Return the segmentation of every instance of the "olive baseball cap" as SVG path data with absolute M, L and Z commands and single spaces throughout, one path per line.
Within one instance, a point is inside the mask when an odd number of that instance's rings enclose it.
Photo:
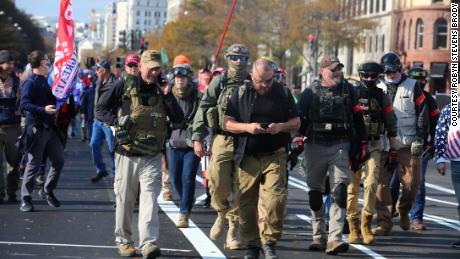
M 159 51 L 155 50 L 148 50 L 144 51 L 141 57 L 141 64 L 147 65 L 147 66 L 149 69 L 162 67 L 161 66 L 161 55 Z
M 336 56 L 324 56 L 320 62 L 320 68 L 328 68 L 333 69 L 339 65 L 342 67 L 344 67 L 344 66 Z

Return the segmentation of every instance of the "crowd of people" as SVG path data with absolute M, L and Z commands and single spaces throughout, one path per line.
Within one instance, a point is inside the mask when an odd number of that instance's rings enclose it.
M 218 214 L 209 234 L 210 239 L 217 240 L 226 232 L 225 249 L 246 249 L 245 259 L 259 258 L 261 251 L 265 258 L 277 259 L 276 244 L 281 238 L 286 210 L 288 173 L 301 157 L 301 167 L 305 171 L 312 225 L 312 242 L 308 249 L 334 255 L 347 252 L 350 244 L 376 245 L 378 237 L 392 235 L 392 218 L 397 216 L 402 230 L 424 231 L 425 177 L 428 161 L 436 157 L 437 171 L 443 176 L 446 171 L 446 160 L 451 159 L 452 180 L 458 204 L 460 201 L 460 128 L 450 125 L 450 104 L 440 111 L 434 98 L 424 89 L 429 74 L 421 68 L 415 67 L 404 73 L 399 56 L 394 52 L 385 53 L 379 62 L 369 61 L 359 65 L 359 82 L 352 84 L 344 79 L 341 62 L 336 56 L 326 55 L 321 59 L 318 79 L 302 91 L 299 86 L 287 87 L 284 72 L 276 63 L 266 57 L 256 58 L 251 65 L 248 47 L 242 44 L 232 44 L 225 52 L 226 69 L 199 70 L 212 78 L 209 83 L 197 82 L 189 58 L 184 55 L 176 56 L 171 70 L 162 72 L 161 52 L 147 49 L 140 55 L 133 53 L 126 55 L 123 74 L 115 75 L 110 60 L 99 59 L 94 66 L 80 69 L 76 91 L 66 100 L 55 100 L 47 78 L 50 68 L 50 60 L 46 52 L 34 51 L 28 55 L 29 68 L 24 72 L 15 69 L 13 55 L 7 50 L 0 51 L 0 148 L 7 159 L 6 185 L 2 171 L 0 179 L 0 202 L 20 203 L 19 209 L 24 212 L 33 212 L 32 193 L 35 187 L 49 205 L 56 208 L 61 205 L 54 192 L 64 165 L 64 150 L 68 136 L 74 136 L 77 128 L 81 127 L 81 141 L 88 141 L 96 173 L 89 181 L 96 183 L 107 177 L 113 178 L 115 198 L 115 240 L 120 256 L 136 256 L 131 227 L 134 205 L 139 205 L 139 246 L 145 259 L 161 256 L 161 250 L 157 243 L 159 236 L 158 196 L 162 194 L 162 200 L 172 200 L 171 184 L 178 196 L 180 215 L 175 226 L 187 229 L 195 201 L 195 180 L 201 161 L 209 162 L 205 175 L 209 203 Z M 110 166 L 104 163 L 102 147 L 105 141 L 109 152 Z M 358 199 L 361 180 L 363 183 L 363 208 L 359 210 Z M 45 170 L 48 158 L 51 166 L 45 178 Z M 349 233 L 346 241 L 341 237 L 344 232 Z M 459 240 L 452 245 L 460 246 Z M 372 228 L 373 218 L 377 224 Z

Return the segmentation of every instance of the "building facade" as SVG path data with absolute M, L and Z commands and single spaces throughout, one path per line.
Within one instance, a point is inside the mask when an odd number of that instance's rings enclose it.
M 415 66 L 419 66 L 430 72 L 430 85 L 429 90 L 433 93 L 444 93 L 448 91 L 450 86 L 448 63 L 450 59 L 449 51 L 450 47 L 449 33 L 450 29 L 450 1 L 413 0 L 415 1 L 409 1 L 394 13 L 395 35 L 393 43 L 394 49 L 401 57 L 405 69 Z

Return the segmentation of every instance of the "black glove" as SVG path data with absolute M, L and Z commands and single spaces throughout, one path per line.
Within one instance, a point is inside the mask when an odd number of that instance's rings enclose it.
M 429 160 L 433 158 L 435 154 L 435 148 L 434 150 L 433 145 L 429 144 L 425 147 L 425 148 L 422 154 L 422 158 L 426 160 Z
M 118 121 L 118 126 L 120 129 L 129 130 L 133 125 L 133 123 L 129 115 L 124 115 L 126 116 L 122 116 Z
M 387 160 L 386 162 L 386 166 L 388 170 L 388 171 L 392 172 L 396 169 L 398 164 L 397 157 L 397 151 L 394 149 L 390 148 L 390 149 L 388 152 Z
M 117 139 L 118 144 L 123 145 L 129 144 L 130 142 L 130 140 L 129 131 L 125 129 L 118 128 L 115 132 L 115 136 Z

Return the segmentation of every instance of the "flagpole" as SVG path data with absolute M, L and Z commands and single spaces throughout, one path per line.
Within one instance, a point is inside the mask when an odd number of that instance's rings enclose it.
M 219 41 L 219 42 L 216 54 L 214 57 L 214 60 L 213 65 L 211 69 L 211 71 L 215 70 L 217 66 L 217 62 L 225 36 L 227 30 L 234 11 L 235 6 L 237 2 L 237 0 L 233 0 L 232 3 L 232 5 L 228 15 L 227 18 L 224 28 L 223 32 Z

